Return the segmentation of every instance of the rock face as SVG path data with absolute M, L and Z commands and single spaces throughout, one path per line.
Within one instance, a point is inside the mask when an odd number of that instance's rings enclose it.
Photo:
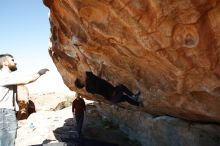
M 129 87 L 132 91 L 141 90 L 141 95 L 144 105 L 144 111 L 150 113 L 164 115 L 169 115 L 194 121 L 211 122 L 215 122 L 220 123 L 220 50 L 220 9 L 220 0 L 180 0 L 176 1 L 154 0 L 101 0 L 70 0 L 43 0 L 44 4 L 50 9 L 51 37 L 51 44 L 49 52 L 66 85 L 72 90 L 77 91 L 74 85 L 74 81 L 77 75 L 81 73 L 80 65 L 81 63 L 77 56 L 73 42 L 79 44 L 81 50 L 86 56 L 91 68 L 96 74 L 100 63 L 104 60 L 104 71 L 102 77 L 115 85 L 122 83 Z M 106 101 L 98 96 L 92 96 L 85 92 L 85 90 L 79 90 L 91 98 Z
M 103 103 L 96 105 L 97 109 L 101 114 L 101 115 L 109 118 L 113 123 L 117 123 L 122 131 L 128 134 L 130 139 L 135 139 L 139 141 L 142 146 L 220 146 L 220 126 L 216 124 L 204 124 L 192 122 L 185 121 L 178 118 L 167 116 L 153 116 L 149 114 L 140 111 L 136 111 L 130 112 L 129 110 L 116 106 L 108 106 Z

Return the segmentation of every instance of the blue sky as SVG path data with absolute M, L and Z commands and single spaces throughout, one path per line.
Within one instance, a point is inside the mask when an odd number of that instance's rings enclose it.
M 50 72 L 40 79 L 28 86 L 31 92 L 41 92 L 56 90 L 62 90 L 66 91 L 67 89 L 63 82 L 54 65 L 49 55 L 48 50 L 50 31 L 49 17 L 48 15 L 49 9 L 43 4 L 42 0 L 1 0 L 0 11 L 0 54 L 5 53 L 9 53 L 13 55 L 18 65 L 18 71 L 27 74 L 31 74 L 36 72 L 42 68 L 49 68 Z

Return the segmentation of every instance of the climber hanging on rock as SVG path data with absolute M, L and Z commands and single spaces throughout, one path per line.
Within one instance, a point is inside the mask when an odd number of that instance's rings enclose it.
M 138 101 L 139 95 L 141 94 L 139 90 L 135 95 L 133 92 L 132 92 L 125 86 L 121 84 L 116 86 L 113 86 L 112 84 L 101 78 L 101 74 L 103 69 L 103 63 L 104 62 L 100 63 L 99 74 L 98 76 L 94 75 L 92 71 L 87 62 L 86 58 L 80 49 L 80 46 L 75 43 L 73 43 L 73 47 L 75 48 L 76 52 L 77 55 L 80 61 L 81 61 L 83 73 L 76 78 L 75 82 L 75 86 L 80 89 L 84 87 L 85 87 L 86 91 L 93 94 L 97 94 L 101 95 L 106 99 L 110 101 L 115 104 L 116 103 L 127 101 L 129 103 L 136 106 L 139 106 L 140 104 Z

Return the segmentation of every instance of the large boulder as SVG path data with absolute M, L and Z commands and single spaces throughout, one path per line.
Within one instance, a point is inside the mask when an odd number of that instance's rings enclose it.
M 104 61 L 104 72 L 102 77 L 115 85 L 120 83 L 124 84 L 134 91 L 141 90 L 141 95 L 144 105 L 144 111 L 155 114 L 165 115 L 169 115 L 194 121 L 211 122 L 215 122 L 220 123 L 220 62 L 219 58 L 220 52 L 220 15 L 220 0 L 179 0 L 175 1 L 157 0 L 134 0 L 130 1 L 126 0 L 73 0 L 69 1 L 65 0 L 43 0 L 44 4 L 50 9 L 51 39 L 50 37 L 51 44 L 49 52 L 66 85 L 72 90 L 77 91 L 74 82 L 76 76 L 82 72 L 79 67 L 81 63 L 78 58 L 73 43 L 73 38 L 80 46 L 81 50 L 86 56 L 91 68 L 96 74 L 100 62 Z M 77 92 L 85 93 L 89 98 L 106 101 L 103 98 L 89 95 L 84 89 Z

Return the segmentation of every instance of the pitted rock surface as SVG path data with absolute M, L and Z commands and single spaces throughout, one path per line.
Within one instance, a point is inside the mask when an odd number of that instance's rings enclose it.
M 74 83 L 75 77 L 83 71 L 79 68 L 81 63 L 77 56 L 73 43 L 80 45 L 80 49 L 86 56 L 91 68 L 96 74 L 101 61 L 104 61 L 104 72 L 102 77 L 114 85 L 120 84 L 124 84 L 134 91 L 141 90 L 141 98 L 144 104 L 144 108 L 137 108 L 146 112 L 161 115 L 169 115 L 193 121 L 212 122 L 220 123 L 220 63 L 219 59 L 220 49 L 220 0 L 180 0 L 176 1 L 154 0 L 82 0 L 44 0 L 44 4 L 50 9 L 51 39 L 50 37 L 51 44 L 49 50 L 51 56 L 66 85 L 72 90 L 77 91 Z M 83 93 L 91 99 L 106 101 L 105 99 L 86 93 L 84 89 L 77 92 Z

